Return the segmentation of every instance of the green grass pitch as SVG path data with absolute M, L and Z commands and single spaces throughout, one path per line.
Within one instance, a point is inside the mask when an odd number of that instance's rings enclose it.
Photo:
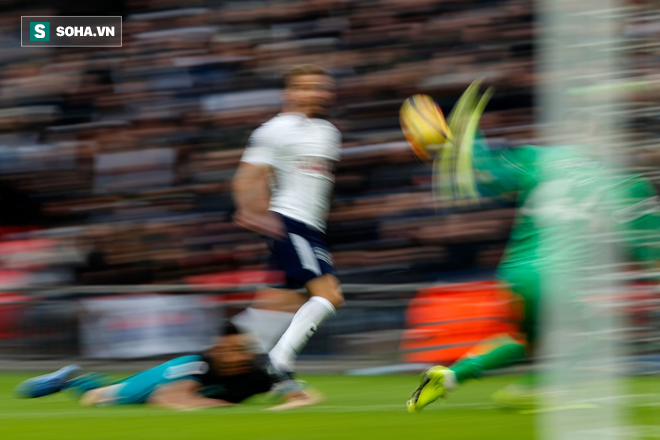
M 475 382 L 453 394 L 447 404 L 432 404 L 421 414 L 407 414 L 404 402 L 418 382 L 418 375 L 400 375 L 365 377 L 328 375 L 307 375 L 303 377 L 326 395 L 326 402 L 316 406 L 278 413 L 264 411 L 270 404 L 262 397 L 256 397 L 238 407 L 210 409 L 192 412 L 180 412 L 140 406 L 123 406 L 103 408 L 82 408 L 63 393 L 38 399 L 16 399 L 11 392 L 17 383 L 31 375 L 19 373 L 0 374 L 0 440 L 49 439 L 76 440 L 170 440 L 220 439 L 235 440 L 358 439 L 362 440 L 399 439 L 424 440 L 437 439 L 512 440 L 536 438 L 534 430 L 534 416 L 499 410 L 489 402 L 490 394 L 510 381 L 512 377 L 494 377 Z M 632 438 L 660 439 L 660 408 L 657 397 L 660 392 L 660 377 L 631 379 L 629 390 L 636 404 L 632 406 L 632 423 L 642 436 Z

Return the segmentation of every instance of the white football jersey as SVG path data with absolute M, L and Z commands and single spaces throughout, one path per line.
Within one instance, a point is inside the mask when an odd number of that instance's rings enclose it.
M 244 152 L 241 161 L 252 164 L 268 164 L 274 169 L 274 180 L 271 184 L 270 210 L 299 221 L 319 230 L 325 231 L 331 196 L 334 185 L 334 176 L 336 164 L 340 161 L 341 151 L 341 134 L 335 126 L 326 120 L 309 118 L 299 113 L 281 113 L 254 131 Z

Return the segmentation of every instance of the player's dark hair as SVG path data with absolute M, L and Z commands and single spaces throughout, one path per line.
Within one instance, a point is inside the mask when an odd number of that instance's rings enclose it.
M 331 77 L 333 76 L 330 70 L 318 65 L 314 64 L 299 64 L 291 67 L 284 71 L 282 75 L 282 83 L 284 87 L 288 87 L 292 79 L 298 76 L 307 75 L 325 75 Z
M 239 330 L 231 321 L 227 320 L 223 325 L 222 328 L 222 332 L 221 334 L 225 336 L 230 335 L 240 334 L 241 333 Z

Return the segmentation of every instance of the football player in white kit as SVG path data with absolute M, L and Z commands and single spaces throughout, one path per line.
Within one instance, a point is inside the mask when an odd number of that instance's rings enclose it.
M 334 99 L 334 79 L 326 69 L 316 65 L 298 65 L 287 70 L 284 75 L 283 107 L 280 113 L 252 133 L 232 183 L 233 194 L 236 206 L 235 221 L 241 226 L 268 237 L 274 265 L 285 272 L 288 288 L 304 287 L 310 296 L 295 314 L 283 312 L 281 307 L 259 307 L 258 303 L 235 318 L 234 323 L 255 332 L 261 341 L 263 350 L 269 353 L 273 365 L 282 372 L 293 372 L 296 357 L 323 321 L 336 313 L 336 308 L 343 304 L 343 295 L 326 242 L 325 233 L 330 200 L 334 185 L 334 171 L 341 155 L 341 134 L 334 125 L 323 119 Z M 296 302 L 292 299 L 293 291 L 281 291 L 276 301 L 281 305 Z M 276 294 L 271 290 L 268 295 L 272 298 Z

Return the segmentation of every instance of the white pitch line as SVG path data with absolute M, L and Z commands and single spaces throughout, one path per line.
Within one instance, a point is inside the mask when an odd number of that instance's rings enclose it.
M 8 411 L 3 415 L 8 418 L 16 418 L 27 419 L 56 417 L 61 418 L 100 417 L 100 418 L 133 416 L 138 417 L 170 417 L 176 414 L 187 415 L 191 412 L 163 411 L 155 412 L 149 409 L 137 407 L 130 409 L 81 409 L 53 411 Z M 322 405 L 305 408 L 301 408 L 296 411 L 327 413 L 346 413 L 369 412 L 400 410 L 402 414 L 406 412 L 405 403 L 394 405 L 355 405 L 351 406 L 339 405 Z M 496 408 L 494 404 L 484 403 L 458 403 L 460 404 L 435 405 L 444 411 L 468 407 L 474 409 L 483 410 Z M 227 415 L 244 414 L 253 414 L 261 412 L 267 408 L 255 408 L 249 407 L 228 409 Z M 222 413 L 222 409 L 215 411 L 203 411 L 196 414 L 204 414 L 215 417 Z

